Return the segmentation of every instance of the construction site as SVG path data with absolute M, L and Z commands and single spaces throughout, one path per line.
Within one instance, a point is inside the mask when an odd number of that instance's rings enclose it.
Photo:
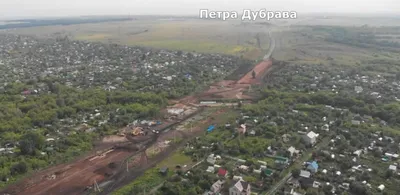
M 252 100 L 251 96 L 246 93 L 253 84 L 262 84 L 262 78 L 267 74 L 269 69 L 272 65 L 272 61 L 268 59 L 258 64 L 249 72 L 237 81 L 229 80 L 224 80 L 213 84 L 204 92 L 173 101 L 170 106 L 160 111 L 164 117 L 158 120 L 150 121 L 135 121 L 120 130 L 117 135 L 106 137 L 98 145 L 94 152 L 73 162 L 52 167 L 34 174 L 18 183 L 8 187 L 3 193 L 10 194 L 50 195 L 55 194 L 83 194 L 101 190 L 101 194 L 107 194 L 123 186 L 143 174 L 145 170 L 154 166 L 167 157 L 185 142 L 175 143 L 175 139 L 186 140 L 198 136 L 205 132 L 204 125 L 213 123 L 214 118 L 226 111 L 226 106 L 235 106 L 239 101 Z M 201 125 L 185 128 L 185 122 L 197 120 Z M 215 107 L 212 111 L 207 113 L 203 112 L 208 107 Z M 223 102 L 226 100 L 233 100 L 230 104 Z

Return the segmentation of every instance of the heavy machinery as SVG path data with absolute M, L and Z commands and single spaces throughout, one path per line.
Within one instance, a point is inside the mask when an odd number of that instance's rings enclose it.
M 131 132 L 132 137 L 133 136 L 144 135 L 144 133 L 143 128 L 139 127 L 135 127 Z

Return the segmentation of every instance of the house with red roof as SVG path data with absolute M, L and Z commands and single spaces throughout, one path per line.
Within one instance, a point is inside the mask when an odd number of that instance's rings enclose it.
M 220 168 L 219 168 L 218 172 L 218 176 L 225 177 L 227 176 L 228 171 L 226 169 Z

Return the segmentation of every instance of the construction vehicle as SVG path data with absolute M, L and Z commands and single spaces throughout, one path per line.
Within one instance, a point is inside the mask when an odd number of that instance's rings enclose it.
M 133 129 L 131 133 L 133 136 L 144 135 L 143 129 L 141 127 L 137 127 Z

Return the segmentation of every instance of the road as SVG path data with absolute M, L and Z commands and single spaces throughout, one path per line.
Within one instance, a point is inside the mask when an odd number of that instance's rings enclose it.
M 275 40 L 272 36 L 271 31 L 268 31 L 270 42 L 271 44 L 268 50 L 268 51 L 264 57 L 263 60 L 269 60 L 275 48 L 276 44 L 275 45 Z
M 274 187 L 267 192 L 266 195 L 271 195 L 273 194 L 285 184 L 287 180 L 291 178 L 292 174 L 290 173 L 288 174 L 283 178 L 275 185 L 274 186 Z

